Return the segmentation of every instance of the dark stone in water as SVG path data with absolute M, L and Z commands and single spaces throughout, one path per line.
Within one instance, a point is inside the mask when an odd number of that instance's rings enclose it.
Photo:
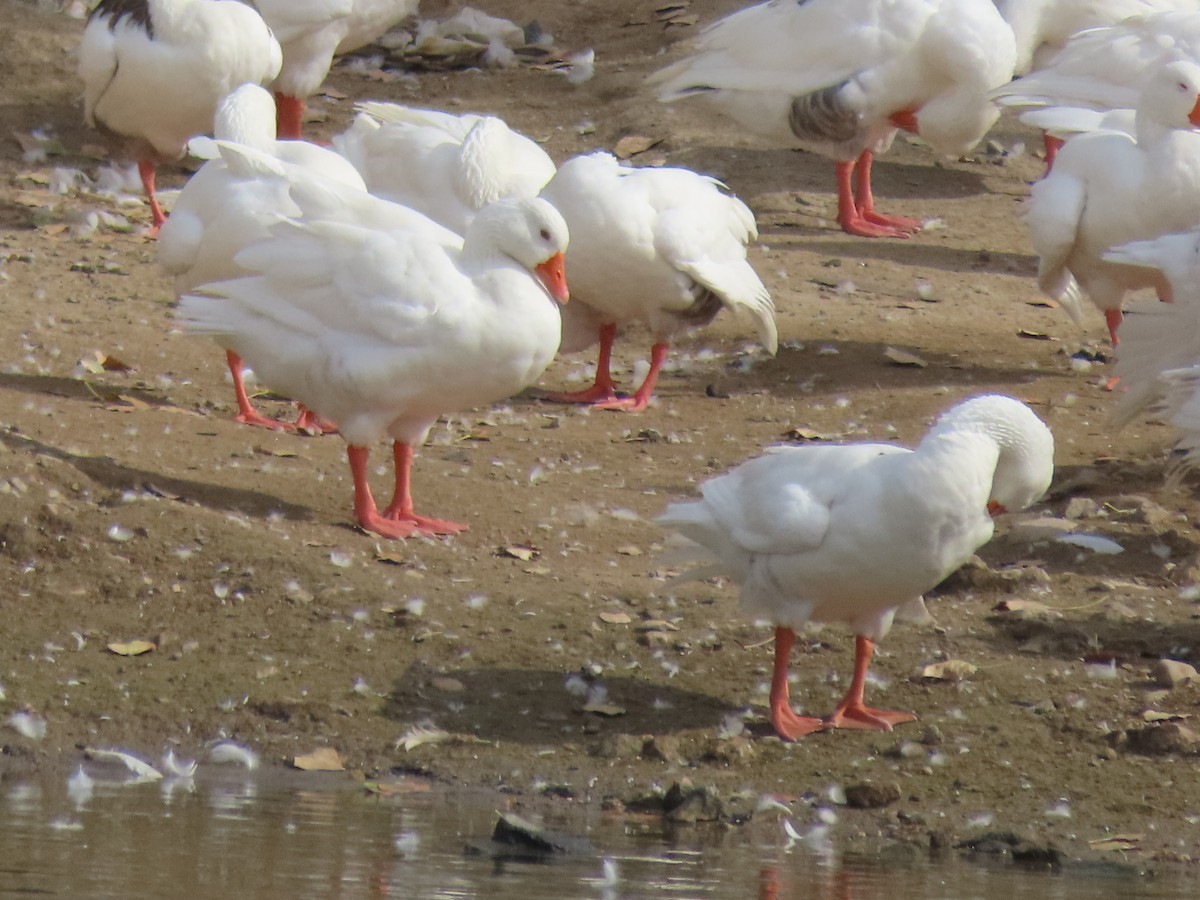
M 956 849 L 966 849 L 975 854 L 1008 855 L 1013 861 L 1028 865 L 1058 866 L 1062 860 L 1061 851 L 1051 845 L 1039 845 L 1008 831 L 990 832 L 966 840 L 955 845 Z
M 593 853 L 592 845 L 587 838 L 549 830 L 532 821 L 512 813 L 501 814 L 493 831 L 490 845 L 468 844 L 464 850 L 466 855 L 477 855 L 488 856 L 497 859 L 543 861 L 560 855 Z
M 875 809 L 882 808 L 900 799 L 901 794 L 898 784 L 883 784 L 863 783 L 850 786 L 845 789 L 846 801 L 847 806 L 858 809 Z

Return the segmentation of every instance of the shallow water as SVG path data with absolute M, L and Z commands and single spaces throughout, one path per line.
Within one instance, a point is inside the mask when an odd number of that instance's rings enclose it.
M 203 773 L 195 779 L 130 784 L 128 779 L 95 777 L 90 791 L 68 791 L 67 783 L 0 783 L 0 897 L 40 895 L 98 898 L 179 897 L 330 898 L 602 898 L 770 898 L 807 897 L 852 900 L 923 898 L 1000 898 L 1014 895 L 1075 900 L 1104 894 L 1126 898 L 1195 897 L 1199 884 L 1174 872 L 1148 877 L 1129 865 L 1032 872 L 1008 865 L 971 863 L 956 856 L 935 864 L 919 853 L 890 859 L 841 856 L 823 842 L 790 842 L 781 823 L 760 821 L 735 829 L 707 827 L 664 830 L 656 821 L 609 817 L 562 804 L 563 815 L 547 825 L 587 839 L 588 847 L 546 863 L 496 857 L 488 840 L 497 818 L 495 799 L 406 783 L 402 794 L 374 797 L 333 775 L 298 787 L 291 779 Z

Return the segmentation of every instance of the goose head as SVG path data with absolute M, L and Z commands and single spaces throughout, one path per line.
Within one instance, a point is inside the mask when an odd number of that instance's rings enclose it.
M 1175 60 L 1159 67 L 1145 87 L 1138 103 L 1136 114 L 1140 137 L 1143 125 L 1151 122 L 1172 129 L 1187 129 L 1200 126 L 1200 65 L 1184 60 Z
M 1003 395 L 984 395 L 964 401 L 942 414 L 930 434 L 943 434 L 949 432 L 972 432 L 984 435 L 995 443 L 999 452 L 993 476 L 988 505 L 988 511 L 994 515 L 1004 512 L 1022 510 L 1032 505 L 1046 492 L 1052 480 L 1054 443 L 1051 431 L 1024 403 Z
M 546 200 L 538 198 L 514 198 L 496 201 L 484 207 L 470 224 L 464 237 L 464 254 L 496 252 L 513 260 L 535 274 L 553 298 L 561 303 L 567 302 L 569 295 L 565 277 L 564 255 L 569 241 L 567 225 L 558 210 Z
M 252 146 L 266 151 L 276 139 L 275 112 L 275 103 L 271 94 L 259 85 L 246 83 L 231 92 L 218 104 L 214 118 L 214 137 L 219 140 L 231 141 Z

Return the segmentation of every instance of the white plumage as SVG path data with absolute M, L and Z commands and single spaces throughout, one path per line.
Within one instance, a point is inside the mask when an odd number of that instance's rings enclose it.
M 285 219 L 269 229 L 269 237 L 240 252 L 235 262 L 255 275 L 205 286 L 180 300 L 179 317 L 195 332 L 214 335 L 252 366 L 263 381 L 335 424 L 346 441 L 355 487 L 355 518 L 362 528 L 390 538 L 459 532 L 466 526 L 420 517 L 413 512 L 409 482 L 412 447 L 422 441 L 438 415 L 491 403 L 524 389 L 542 373 L 558 348 L 561 324 L 555 300 L 567 300 L 561 259 L 567 244 L 567 227 L 551 205 L 539 199 L 499 201 L 482 210 L 461 239 L 417 213 L 376 198 L 370 202 L 395 208 L 397 220 L 384 229 L 373 219 L 363 224 L 320 213 L 321 206 L 336 207 L 336 197 L 302 181 L 290 189 L 303 217 Z M 366 481 L 367 446 L 386 436 L 393 439 L 397 478 L 391 503 L 380 513 Z
M 235 278 L 248 273 L 235 260 L 240 250 L 269 236 L 268 228 L 283 216 L 298 216 L 301 209 L 290 199 L 290 188 L 298 181 L 327 179 L 351 189 L 345 196 L 364 195 L 365 185 L 352 165 L 334 152 L 304 141 L 276 141 L 273 102 L 269 93 L 258 86 L 246 84 L 231 93 L 218 108 L 213 131 L 218 140 L 226 144 L 223 157 L 214 146 L 210 152 L 217 153 L 189 181 L 179 195 L 169 220 L 163 226 L 158 243 L 158 262 L 173 278 L 177 298 L 203 284 Z M 276 429 L 313 429 L 320 426 L 305 412 L 296 426 L 264 417 L 253 408 L 243 385 L 241 361 L 231 349 L 226 348 L 238 406 L 237 422 Z M 236 151 L 228 143 L 241 145 Z
M 1104 257 L 1112 262 L 1161 270 L 1172 287 L 1174 303 L 1164 304 L 1144 300 L 1132 306 L 1123 328 L 1121 350 L 1115 369 L 1122 388 L 1112 419 L 1118 428 L 1146 411 L 1162 416 L 1180 432 L 1177 447 L 1184 452 L 1179 463 L 1193 469 L 1200 461 L 1200 231 L 1164 235 L 1149 241 L 1139 241 L 1113 248 Z
M 79 49 L 78 72 L 84 83 L 84 111 L 87 124 L 122 137 L 138 163 L 157 229 L 165 219 L 153 193 L 156 164 L 180 158 L 190 137 L 210 132 L 219 100 L 243 83 L 261 83 L 274 77 L 281 67 L 280 47 L 259 15 L 237 0 L 101 0 L 88 18 Z
M 1116 24 L 1132 17 L 1144 17 L 1172 11 L 1197 11 L 1197 0 L 994 0 L 996 6 L 1013 31 L 1016 42 L 1016 74 L 1021 75 L 1050 66 L 1055 68 L 1061 61 L 1060 54 L 1074 36 L 1086 30 Z M 1100 60 L 1095 60 L 1097 70 L 1101 69 Z
M 681 168 L 632 168 L 621 166 L 611 154 L 599 152 L 567 160 L 541 194 L 561 211 L 573 238 L 566 259 L 572 287 L 572 303 L 563 309 L 563 351 L 572 352 L 600 343 L 600 358 L 594 386 L 582 393 L 553 395 L 550 399 L 591 403 L 604 408 L 642 410 L 648 404 L 673 336 L 708 324 L 722 308 L 745 314 L 753 323 L 761 343 L 773 354 L 778 346 L 771 296 L 746 259 L 746 244 L 758 236 L 752 212 L 716 180 Z M 650 372 L 632 397 L 617 397 L 607 364 L 617 328 L 638 321 L 648 328 L 654 341 Z
M 870 167 L 873 155 L 889 148 L 899 126 L 916 132 L 938 152 L 957 156 L 970 150 L 999 115 L 987 93 L 1011 79 L 1016 49 L 1011 30 L 989 0 L 770 0 L 721 19 L 705 31 L 695 53 L 651 77 L 664 102 L 694 95 L 703 97 L 753 133 L 787 145 L 798 145 L 831 156 L 837 163 L 840 224 L 847 232 L 869 236 L 904 236 L 920 227 L 916 221 L 882 216 L 875 211 L 870 189 Z
M 1076 137 L 1063 148 L 1050 174 L 1033 186 L 1027 213 L 1033 245 L 1039 256 L 1038 284 L 1043 292 L 1077 315 L 1080 287 L 1105 314 L 1114 346 L 1121 317 L 1121 303 L 1126 291 L 1153 286 L 1164 299 L 1170 296 L 1169 287 L 1157 271 L 1119 265 L 1102 258 L 1106 250 L 1119 244 L 1186 229 L 1200 223 L 1200 135 L 1192 127 L 1200 121 L 1200 65 L 1179 61 L 1160 66 L 1138 102 L 1135 137 L 1117 132 L 1100 132 Z
M 1061 31 L 1070 34 L 1062 24 L 1115 15 L 1119 11 L 1136 10 L 1139 14 L 1107 26 L 1090 28 L 1075 33 L 1048 58 L 1041 61 L 1032 73 L 996 90 L 993 95 L 1001 105 L 1023 110 L 1020 121 L 1046 131 L 1047 167 L 1052 166 L 1062 142 L 1077 134 L 1101 130 L 1134 131 L 1134 107 L 1160 65 L 1176 59 L 1200 60 L 1200 5 L 1194 0 L 1101 0 L 1084 3 L 1068 3 L 1063 0 L 1012 0 L 1013 24 L 1021 47 L 1022 36 L 1057 26 Z M 1034 21 L 1034 12 L 1047 17 Z
M 721 573 L 740 585 L 743 611 L 776 622 L 776 658 L 771 700 L 772 721 L 779 735 L 789 740 L 825 727 L 861 727 L 887 730 L 913 716 L 866 709 L 862 704 L 863 684 L 874 642 L 887 634 L 896 608 L 916 599 L 961 565 L 994 533 L 990 511 L 1024 509 L 1047 490 L 1053 473 L 1053 439 L 1049 430 L 1027 406 L 1009 397 L 989 395 L 965 401 L 944 414 L 914 450 L 881 444 L 779 447 L 703 484 L 699 501 L 672 504 L 657 521 L 699 544 L 714 563 L 701 574 Z M 832 718 L 825 720 L 797 717 L 790 708 L 787 687 L 787 657 L 796 630 L 811 622 L 846 621 L 859 637 L 854 681 Z
M 398 22 L 416 12 L 420 0 L 251 0 L 282 44 L 283 62 L 275 87 L 279 114 L 279 134 L 285 139 L 300 138 L 306 98 L 316 92 L 328 73 L 334 57 L 369 44 Z
M 549 155 L 530 139 L 510 129 L 502 119 L 493 116 L 457 115 L 378 102 L 359 103 L 360 114 L 348 130 L 334 137 L 333 146 L 358 169 L 372 193 L 416 209 L 460 235 L 478 210 L 494 200 L 512 197 L 534 197 L 555 174 L 555 166 Z

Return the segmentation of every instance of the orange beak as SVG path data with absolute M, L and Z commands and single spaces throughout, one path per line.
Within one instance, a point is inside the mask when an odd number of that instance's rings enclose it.
M 569 300 L 569 293 L 565 276 L 565 260 L 563 252 L 559 252 L 549 259 L 535 267 L 534 272 L 555 300 L 564 304 Z
M 994 500 L 990 500 L 988 503 L 987 508 L 989 515 L 994 518 L 1007 512 L 1007 509 L 1001 504 Z
M 1188 120 L 1193 126 L 1200 127 L 1200 99 L 1198 99 L 1192 110 L 1188 113 Z

